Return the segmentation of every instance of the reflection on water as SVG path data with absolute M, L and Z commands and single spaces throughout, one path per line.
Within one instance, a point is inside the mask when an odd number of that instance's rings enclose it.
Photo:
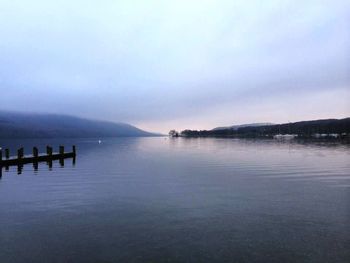
M 51 172 L 52 171 L 53 163 L 54 161 L 58 161 L 60 165 L 61 168 L 64 167 L 65 163 L 65 158 L 61 158 L 57 160 L 50 160 L 46 162 L 45 163 Z M 17 165 L 12 167 L 16 167 L 18 176 L 19 175 L 21 175 L 23 170 L 24 165 L 22 164 Z M 39 169 L 39 162 L 34 162 L 31 164 L 35 173 L 37 173 Z M 9 172 L 10 168 L 9 166 L 5 166 L 1 167 L 0 165 L 0 180 L 2 177 L 2 171 L 4 168 L 5 172 Z M 70 158 L 73 166 L 74 166 L 76 161 L 76 157 L 72 157 L 74 158 Z M 30 166 L 30 164 L 25 165 L 28 166 Z
M 44 147 L 48 144 L 55 146 L 76 144 L 79 149 L 77 164 L 73 165 L 70 159 L 55 162 L 24 165 L 20 169 L 23 176 L 17 176 L 17 166 L 4 170 L 0 184 L 0 262 L 328 262 L 349 262 L 350 256 L 350 145 L 333 142 L 279 142 L 268 140 L 137 138 L 103 138 L 100 144 L 98 139 L 0 141 L 0 146 L 16 150 L 20 144 L 27 150 L 34 146 Z

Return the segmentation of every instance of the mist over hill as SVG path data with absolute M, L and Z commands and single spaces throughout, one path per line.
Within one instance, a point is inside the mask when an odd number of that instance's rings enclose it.
M 231 129 L 234 130 L 238 130 L 240 128 L 249 127 L 253 127 L 266 126 L 275 125 L 272 123 L 249 123 L 251 124 L 246 124 L 236 125 L 221 127 L 217 127 L 211 130 L 214 130 L 212 131 L 223 130 Z
M 23 113 L 4 111 L 0 111 L 0 138 L 44 138 L 67 137 L 128 137 L 151 136 L 158 135 L 153 133 L 147 132 L 126 123 L 116 123 L 104 121 L 91 120 L 67 115 Z

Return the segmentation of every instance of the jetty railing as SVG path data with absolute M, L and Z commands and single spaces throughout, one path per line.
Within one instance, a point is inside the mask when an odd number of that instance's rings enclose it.
M 54 160 L 62 160 L 68 158 L 76 158 L 76 148 L 73 144 L 71 152 L 64 152 L 64 146 L 59 146 L 59 152 L 54 154 L 52 146 L 46 146 L 46 154 L 39 154 L 39 151 L 37 147 L 33 147 L 32 154 L 31 156 L 25 156 L 23 147 L 17 150 L 17 156 L 10 157 L 10 150 L 5 148 L 5 159 L 3 159 L 3 152 L 0 148 L 0 170 L 4 166 L 6 167 L 11 166 L 15 166 L 15 165 L 19 166 L 25 164 L 31 163 L 46 162 L 51 162 Z

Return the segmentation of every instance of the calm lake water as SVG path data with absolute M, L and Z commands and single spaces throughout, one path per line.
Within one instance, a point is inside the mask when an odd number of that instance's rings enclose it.
M 21 145 L 27 148 L 38 145 L 42 153 L 46 144 L 71 146 L 76 143 L 78 155 L 74 166 L 69 158 L 62 168 L 58 161 L 54 163 L 51 169 L 43 162 L 36 172 L 31 165 L 25 165 L 21 174 L 17 173 L 17 167 L 10 167 L 8 172 L 3 168 L 0 183 L 0 263 L 21 262 L 25 263 L 60 262 L 283 262 L 350 262 L 350 145 L 332 143 L 277 142 L 272 140 L 198 139 L 172 139 L 159 137 L 155 138 L 117 138 L 103 139 L 100 145 L 98 139 L 60 140 L 1 140 L 0 147 L 10 147 L 13 152 Z

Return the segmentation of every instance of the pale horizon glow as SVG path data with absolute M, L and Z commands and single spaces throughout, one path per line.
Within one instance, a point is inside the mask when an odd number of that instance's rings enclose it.
M 0 85 L 1 99 L 0 110 L 6 110 L 66 114 L 88 118 L 129 123 L 146 130 L 165 133 L 171 129 L 209 129 L 220 126 L 258 122 L 282 123 L 313 119 L 350 117 L 350 2 L 345 0 L 326 1 L 314 0 L 297 2 L 272 0 L 262 1 L 201 0 L 139 1 L 88 1 L 0 0 Z

